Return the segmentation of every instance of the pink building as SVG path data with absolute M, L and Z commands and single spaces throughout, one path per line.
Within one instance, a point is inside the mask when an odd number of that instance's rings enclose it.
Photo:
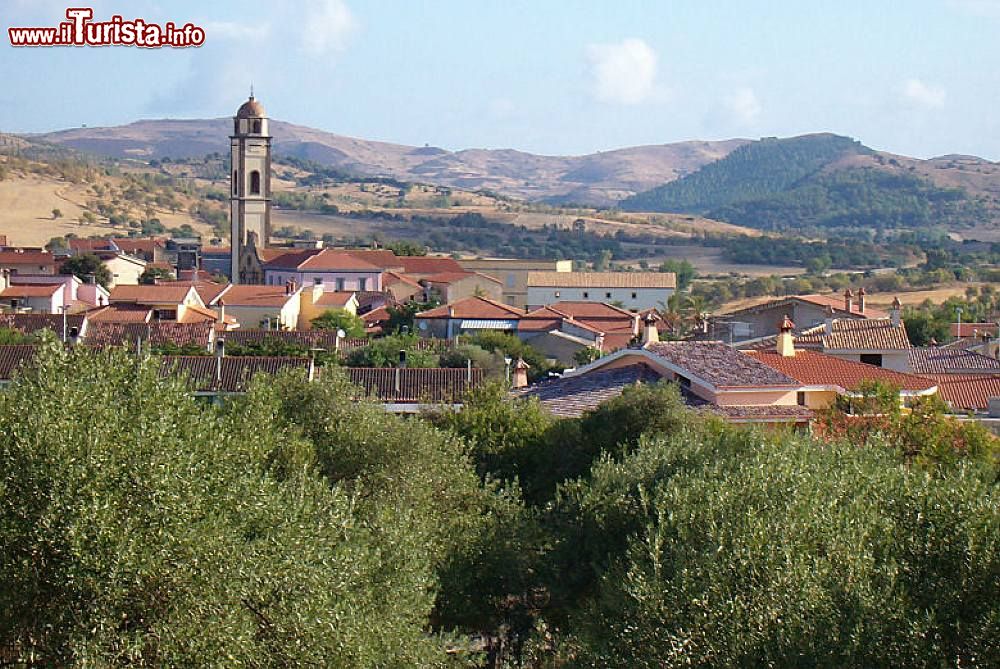
M 325 249 L 306 249 L 299 252 L 286 253 L 264 263 L 264 279 L 266 284 L 280 286 L 290 281 L 301 287 L 322 286 L 324 291 L 382 291 L 382 268 L 343 251 Z

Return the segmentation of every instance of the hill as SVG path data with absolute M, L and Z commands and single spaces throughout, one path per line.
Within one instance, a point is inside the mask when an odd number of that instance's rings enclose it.
M 358 175 L 389 177 L 403 181 L 421 182 L 472 190 L 488 190 L 523 199 L 608 206 L 623 198 L 680 177 L 721 158 L 748 141 L 737 139 L 714 142 L 696 141 L 636 147 L 579 156 L 543 156 L 512 150 L 468 149 L 454 152 L 435 147 L 417 147 L 348 137 L 272 119 L 275 155 L 312 161 Z M 206 120 L 145 120 L 118 127 L 78 128 L 37 135 L 36 139 L 105 157 L 149 159 L 202 157 L 207 154 L 227 152 L 231 120 L 225 118 Z
M 942 226 L 951 229 L 966 229 L 978 226 L 994 226 L 1000 216 L 1000 168 L 991 162 L 969 156 L 947 156 L 924 161 L 875 151 L 850 138 L 829 134 L 816 134 L 785 139 L 769 138 L 739 147 L 725 157 L 686 176 L 624 200 L 620 205 L 625 210 L 691 212 L 738 225 L 770 230 L 814 231 L 838 227 L 860 227 L 888 229 Z

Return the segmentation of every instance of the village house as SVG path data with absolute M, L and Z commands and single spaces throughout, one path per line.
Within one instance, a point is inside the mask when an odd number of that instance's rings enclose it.
M 115 322 L 132 322 L 173 321 L 181 323 L 216 322 L 218 315 L 206 306 L 194 286 L 166 283 L 150 285 L 117 285 L 111 290 L 109 306 L 92 311 L 87 315 L 92 321 Z
M 493 277 L 501 282 L 502 294 L 494 299 L 514 306 L 523 308 L 528 306 L 528 276 L 530 272 L 572 272 L 572 260 L 543 261 L 500 258 L 476 258 L 474 259 L 461 259 L 457 261 L 465 271 L 478 272 Z
M 500 281 L 492 277 L 476 272 L 466 272 L 462 271 L 433 274 L 420 279 L 418 283 L 423 287 L 424 301 L 436 300 L 446 303 L 451 303 L 470 296 L 482 296 L 499 302 L 502 297 L 502 285 Z
M 846 289 L 843 296 L 813 294 L 792 296 L 767 301 L 750 307 L 714 315 L 708 321 L 706 338 L 737 343 L 757 338 L 773 336 L 786 315 L 804 331 L 823 323 L 831 317 L 839 320 L 852 319 L 886 319 L 890 315 L 884 311 L 872 308 L 867 303 L 866 290 L 861 286 L 856 297 L 850 289 Z
M 32 250 L 8 247 L 4 247 L 0 252 L 0 269 L 8 269 L 12 275 L 21 274 L 32 274 L 57 275 L 60 262 L 50 251 Z
M 324 291 L 382 291 L 382 269 L 343 251 L 325 248 L 326 249 L 309 249 L 283 253 L 274 259 L 263 263 L 264 283 L 273 286 L 283 286 L 287 281 L 292 281 L 299 286 L 321 286 Z
M 637 272 L 541 272 L 532 271 L 527 274 L 527 305 L 531 309 L 561 301 L 585 301 L 615 304 L 632 311 L 638 311 L 664 306 L 676 289 L 676 278 L 675 273 Z
M 472 334 L 486 330 L 507 332 L 512 334 L 517 331 L 518 322 L 524 311 L 484 297 L 472 296 L 451 304 L 443 305 L 415 315 L 415 326 L 420 336 L 448 339 L 464 334 Z

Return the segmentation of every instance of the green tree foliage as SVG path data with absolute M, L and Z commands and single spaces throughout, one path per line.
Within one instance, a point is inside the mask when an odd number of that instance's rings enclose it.
M 332 330 L 343 329 L 347 337 L 352 338 L 360 338 L 365 336 L 365 325 L 363 320 L 359 316 L 344 309 L 328 309 L 311 321 L 312 326 L 317 329 L 326 330 Z
M 772 138 L 750 143 L 738 148 L 722 159 L 708 164 L 697 171 L 680 179 L 628 198 L 620 204 L 623 209 L 634 211 L 662 211 L 703 213 L 731 203 L 758 200 L 781 193 L 803 178 L 812 174 L 827 164 L 846 155 L 868 154 L 872 151 L 850 138 L 826 134 L 780 139 Z
M 691 282 L 698 274 L 693 265 L 688 260 L 684 259 L 679 260 L 671 258 L 662 262 L 658 269 L 661 272 L 673 272 L 676 276 L 678 290 L 685 290 L 690 286 Z
M 528 372 L 529 379 L 536 380 L 545 377 L 552 367 L 543 354 L 514 335 L 498 331 L 489 331 L 485 330 L 463 339 L 489 352 L 498 352 L 513 360 L 522 359 L 530 366 Z
M 149 285 L 155 284 L 159 280 L 168 280 L 171 278 L 171 274 L 169 270 L 159 267 L 152 267 L 145 269 L 138 279 L 140 284 Z
M 581 512 L 614 538 L 632 533 L 624 552 L 613 551 L 595 596 L 571 615 L 572 638 L 565 640 L 559 653 L 575 666 L 613 667 L 710 666 L 992 666 L 999 656 L 997 598 L 1000 593 L 1000 522 L 994 481 L 962 465 L 937 479 L 903 466 L 888 451 L 847 445 L 818 448 L 803 437 L 772 440 L 752 435 L 739 443 L 711 438 L 649 441 L 623 463 L 602 462 L 595 468 L 589 485 L 567 492 Z
M 82 281 L 89 281 L 91 276 L 100 285 L 106 288 L 111 284 L 112 274 L 105 264 L 96 254 L 86 253 L 72 256 L 66 259 L 59 268 L 60 275 L 74 275 Z
M 396 367 L 399 363 L 399 351 L 406 351 L 406 366 L 414 368 L 430 368 L 439 366 L 437 353 L 433 350 L 429 350 L 421 347 L 421 341 L 415 334 L 390 336 L 371 340 L 368 345 L 352 349 L 344 356 L 343 365 L 351 367 Z
M 479 521 L 447 505 L 477 491 L 474 474 L 439 437 L 435 448 L 430 431 L 414 423 L 417 433 L 371 409 L 368 422 L 337 423 L 327 403 L 321 418 L 316 401 L 301 403 L 298 395 L 277 396 L 277 387 L 303 392 L 308 387 L 261 383 L 249 397 L 225 410 L 195 402 L 179 380 L 162 378 L 154 361 L 135 360 L 120 352 L 63 351 L 54 347 L 0 396 L 0 647 L 33 664 L 60 666 L 443 666 L 450 663 L 441 638 L 426 632 L 436 589 L 433 569 L 449 546 Z M 294 412 L 309 412 L 310 436 L 298 430 Z M 362 452 L 373 454 L 367 467 L 351 464 Z

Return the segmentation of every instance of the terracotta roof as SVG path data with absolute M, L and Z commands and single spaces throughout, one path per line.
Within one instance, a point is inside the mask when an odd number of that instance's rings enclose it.
M 284 286 L 256 285 L 230 284 L 228 288 L 217 297 L 216 302 L 221 299 L 227 306 L 246 307 L 283 307 L 291 300 L 298 299 L 298 294 L 288 294 Z
M 403 265 L 393 251 L 384 249 L 344 249 L 345 252 L 362 260 L 385 270 L 395 268 L 402 269 Z
M 960 411 L 984 411 L 988 409 L 990 398 L 1000 397 L 1000 374 L 988 375 L 928 375 L 928 378 L 933 378 L 938 385 L 938 391 L 941 398 L 950 404 L 953 410 Z
M 12 285 L 0 292 L 0 298 L 19 298 L 42 297 L 51 297 L 57 292 L 63 289 L 63 284 L 22 284 L 18 285 Z
M 919 374 L 951 374 L 1000 373 L 1000 360 L 975 352 L 956 348 L 914 347 L 909 350 L 909 359 L 911 372 Z
M 125 303 L 120 303 L 113 305 L 98 308 L 88 312 L 87 317 L 91 323 L 146 323 L 152 318 L 152 309 L 144 305 Z
M 158 238 L 113 238 L 112 240 L 118 248 L 128 253 L 137 253 L 153 254 L 157 248 L 165 248 L 166 244 L 165 240 Z
M 37 350 L 37 346 L 33 345 L 0 345 L 0 381 L 9 381 L 13 376 L 16 371 L 22 364 L 31 359 Z
M 193 286 L 205 305 L 211 305 L 226 288 L 228 288 L 229 284 L 218 283 L 209 281 L 192 281 L 188 282 L 175 282 L 182 285 L 186 284 Z
M 188 285 L 178 285 L 174 283 L 163 283 L 152 285 L 116 285 L 111 291 L 109 300 L 113 303 L 118 302 L 130 302 L 142 304 L 182 304 L 192 287 Z
M 518 330 L 526 332 L 546 332 L 554 329 L 558 329 L 567 314 L 547 306 L 544 306 L 521 315 L 518 325 Z
M 608 370 L 598 370 L 578 376 L 551 379 L 525 388 L 512 391 L 512 395 L 526 398 L 535 397 L 552 414 L 559 417 L 579 417 L 585 412 L 594 410 L 602 403 L 620 395 L 626 387 L 639 383 L 655 383 L 661 379 L 660 375 L 641 363 Z
M 388 320 L 390 316 L 388 309 L 385 307 L 380 307 L 361 315 L 362 320 L 367 324 L 375 324 Z
M 46 329 L 53 331 L 61 339 L 63 335 L 63 314 L 0 314 L 0 327 L 12 329 L 24 333 L 31 333 Z M 77 328 L 78 332 L 83 330 L 85 319 L 85 315 L 66 315 L 65 321 L 68 328 Z
M 113 240 L 109 239 L 91 239 L 73 238 L 68 240 L 68 246 L 71 250 L 79 252 L 90 252 L 98 250 L 116 250 L 119 248 Z
M 676 277 L 674 273 L 666 272 L 578 272 L 530 271 L 527 277 L 527 283 L 528 287 L 602 288 L 676 288 Z
M 394 271 L 385 271 L 383 274 L 383 285 L 387 287 L 399 283 L 404 283 L 413 287 L 418 288 L 422 287 L 416 279 Z
M 231 256 L 232 251 L 231 247 L 215 246 L 206 246 L 202 248 L 201 252 L 202 258 L 207 255 L 216 256 Z
M 346 252 L 324 248 L 319 250 L 315 249 L 298 250 L 281 254 L 281 255 L 264 263 L 266 269 L 286 269 L 304 271 L 330 271 L 379 272 L 380 268 L 374 265 Z
M 322 307 L 341 308 L 346 307 L 355 296 L 355 292 L 345 291 L 330 291 L 328 292 L 323 292 L 319 298 L 314 304 Z
M 359 304 L 359 311 L 363 310 L 367 307 L 372 307 L 376 308 L 395 304 L 396 300 L 392 293 L 388 291 L 357 291 L 356 294 Z
M 719 389 L 742 388 L 798 387 L 800 383 L 775 369 L 721 342 L 707 342 L 685 341 L 683 342 L 661 342 L 649 345 L 644 349 L 668 362 L 674 367 L 681 369 L 681 374 L 689 374 L 697 377 Z
M 397 258 L 403 269 L 403 273 L 426 275 L 456 272 L 460 273 L 465 271 L 459 263 L 453 259 L 448 257 L 428 256 L 398 256 Z
M 986 322 L 984 323 L 951 323 L 950 328 L 950 333 L 952 337 L 968 338 L 988 334 L 992 337 L 996 337 L 1000 328 L 997 323 Z
M 631 332 L 612 332 L 604 334 L 604 344 L 602 350 L 606 353 L 613 352 L 627 347 L 632 341 L 636 335 Z
M 445 402 L 452 403 L 459 402 L 468 391 L 481 385 L 485 377 L 485 370 L 476 368 L 471 370 L 451 368 L 356 368 L 344 367 L 337 370 L 342 370 L 352 383 L 362 388 L 369 397 L 388 403 Z
M 122 346 L 134 348 L 138 340 L 154 346 L 173 344 L 180 346 L 194 344 L 207 350 L 211 341 L 213 327 L 209 324 L 189 324 L 170 322 L 129 323 L 96 321 L 88 325 L 85 340 L 86 345 L 95 347 Z
M 517 319 L 523 315 L 523 311 L 511 306 L 479 296 L 470 296 L 448 305 L 443 305 L 421 313 L 415 314 L 417 318 L 431 319 L 436 318 L 495 319 L 502 319 L 506 320 Z M 453 315 L 449 316 L 449 309 L 453 309 Z
M 811 386 L 836 386 L 848 391 L 856 390 L 863 381 L 879 381 L 893 385 L 905 391 L 922 391 L 931 389 L 936 385 L 933 381 L 917 376 L 862 363 L 843 359 L 813 351 L 799 350 L 792 356 L 785 357 L 771 351 L 748 351 L 744 353 L 804 385 Z
M 0 251 L 0 266 L 7 265 L 33 264 L 40 265 L 51 265 L 55 264 L 56 260 L 52 253 L 44 251 L 18 250 L 5 249 Z
M 177 323 L 190 324 L 213 322 L 218 321 L 218 315 L 212 309 L 195 305 L 188 305 L 179 316 Z M 236 324 L 238 322 L 234 317 L 226 316 L 226 323 Z
M 195 391 L 239 393 L 246 391 L 252 382 L 254 377 L 260 374 L 277 374 L 287 370 L 296 370 L 304 376 L 308 375 L 312 367 L 310 358 L 275 357 L 227 356 L 220 358 L 210 355 L 204 356 L 163 356 L 161 362 L 161 374 L 187 377 L 188 381 Z
M 616 306 L 607 303 L 584 301 L 558 301 L 548 306 L 566 315 L 582 320 L 603 319 L 612 319 L 620 321 L 627 321 L 630 328 L 636 314 Z

